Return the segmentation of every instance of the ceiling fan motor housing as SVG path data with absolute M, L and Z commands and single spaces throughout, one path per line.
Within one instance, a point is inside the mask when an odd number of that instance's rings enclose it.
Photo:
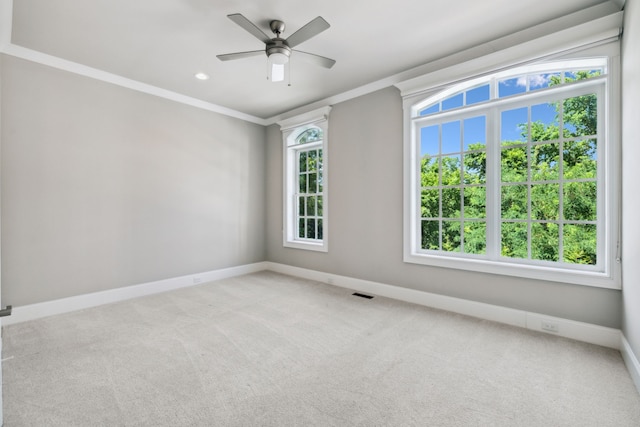
M 287 45 L 286 40 L 278 37 L 271 40 L 270 42 L 266 43 L 266 53 L 268 57 L 274 54 L 280 54 L 285 55 L 288 60 L 291 54 L 291 48 Z
M 285 31 L 285 22 L 278 20 L 272 20 L 270 23 L 270 28 L 276 37 L 266 44 L 265 50 L 268 57 L 274 54 L 282 54 L 280 55 L 276 55 L 271 59 L 275 59 L 277 63 L 286 63 L 291 53 L 291 49 L 288 45 L 285 39 L 281 38 L 280 35 Z

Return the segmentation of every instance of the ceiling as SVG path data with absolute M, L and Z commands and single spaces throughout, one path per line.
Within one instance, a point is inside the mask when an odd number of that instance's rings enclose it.
M 11 44 L 193 98 L 260 119 L 269 119 L 294 109 L 344 93 L 455 53 L 604 2 L 620 9 L 621 1 L 599 0 L 399 0 L 395 1 L 329 0 L 310 2 L 291 0 L 21 0 L 12 2 Z M 332 27 L 300 45 L 298 49 L 335 59 L 338 63 L 330 70 L 298 60 L 293 52 L 291 62 L 291 86 L 266 80 L 266 55 L 227 62 L 217 60 L 217 54 L 263 49 L 264 44 L 226 17 L 233 13 L 241 13 L 270 35 L 269 21 L 279 19 L 286 23 L 285 38 L 317 16 L 322 16 Z M 198 71 L 210 75 L 210 80 L 200 81 L 193 77 Z

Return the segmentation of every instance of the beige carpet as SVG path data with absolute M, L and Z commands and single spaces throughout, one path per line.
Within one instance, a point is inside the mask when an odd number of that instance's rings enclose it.
M 369 300 L 353 296 L 348 290 L 267 272 L 263 272 L 177 291 L 5 327 L 3 363 L 5 426 L 636 426 L 640 426 L 640 400 L 618 351 L 378 297 Z

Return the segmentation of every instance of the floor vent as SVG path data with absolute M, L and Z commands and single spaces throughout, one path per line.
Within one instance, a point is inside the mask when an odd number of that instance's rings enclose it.
M 353 293 L 352 295 L 368 299 L 371 299 L 375 297 L 368 295 L 355 292 L 357 293 Z

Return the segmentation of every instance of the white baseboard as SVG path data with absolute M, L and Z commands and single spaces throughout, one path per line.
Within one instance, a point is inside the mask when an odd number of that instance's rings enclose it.
M 97 306 L 188 287 L 204 283 L 261 271 L 267 269 L 267 262 L 251 264 L 193 274 L 146 283 L 65 298 L 13 308 L 12 315 L 2 319 L 3 326 L 36 319 L 48 316 L 70 312 Z
M 192 286 L 211 281 L 267 270 L 351 289 L 357 291 L 395 299 L 470 316 L 556 335 L 616 349 L 621 349 L 621 331 L 615 329 L 494 305 L 436 294 L 370 281 L 343 276 L 271 262 L 261 262 L 252 264 L 205 272 L 66 298 L 13 308 L 12 316 L 2 318 L 2 325 L 8 325 L 97 306 Z M 549 332 L 542 329 L 542 322 L 557 324 L 558 332 Z M 629 352 L 631 358 L 633 353 Z
M 640 362 L 634 353 L 632 349 L 625 336 L 623 334 L 621 337 L 620 353 L 621 352 L 623 359 L 633 381 L 639 393 L 640 393 Z
M 538 331 L 620 350 L 621 330 L 560 318 L 468 300 L 440 295 L 391 285 L 348 277 L 276 263 L 268 262 L 266 267 L 272 271 L 351 289 L 360 292 L 377 295 L 470 316 Z M 557 332 L 550 332 L 542 329 L 543 321 L 557 326 Z

